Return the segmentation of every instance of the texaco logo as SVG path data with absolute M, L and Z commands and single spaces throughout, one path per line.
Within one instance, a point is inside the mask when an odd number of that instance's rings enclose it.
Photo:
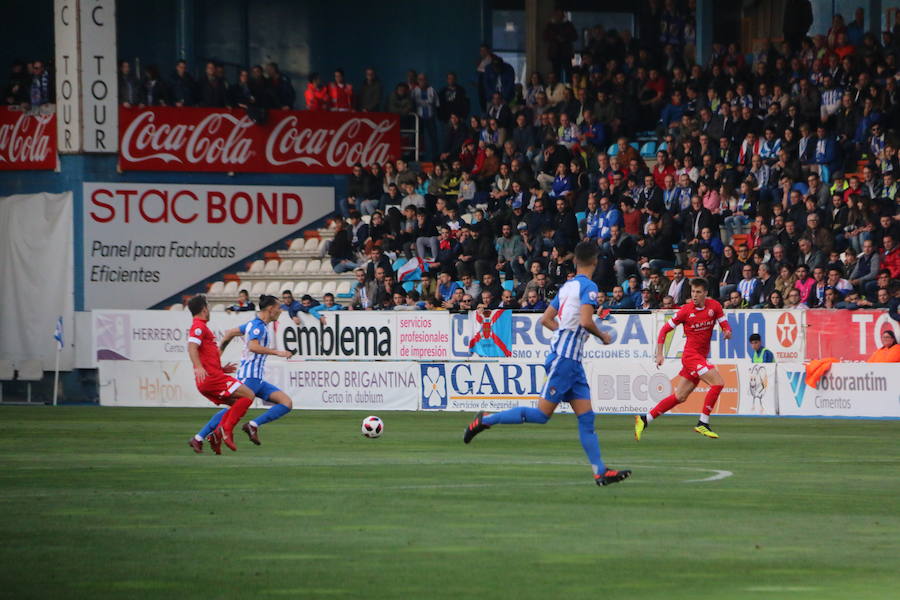
M 797 339 L 799 329 L 795 318 L 793 314 L 788 312 L 783 312 L 778 318 L 776 326 L 776 335 L 779 343 L 784 347 L 791 347 Z

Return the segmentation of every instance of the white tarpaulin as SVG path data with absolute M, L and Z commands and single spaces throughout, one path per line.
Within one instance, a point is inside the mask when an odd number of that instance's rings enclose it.
M 72 343 L 74 330 L 73 217 L 72 192 L 60 194 L 45 193 L 0 197 L 0 273 L 2 280 L 0 287 L 0 303 L 6 316 L 0 343 L 0 359 L 17 361 L 42 359 L 45 370 L 53 370 L 57 345 L 53 335 L 58 318 L 62 315 L 65 342 L 60 363 L 62 370 L 70 370 L 73 363 Z

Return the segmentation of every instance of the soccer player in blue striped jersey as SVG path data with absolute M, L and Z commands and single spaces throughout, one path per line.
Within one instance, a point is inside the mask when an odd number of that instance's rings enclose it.
M 224 351 L 229 342 L 236 337 L 245 337 L 245 345 L 236 378 L 254 392 L 255 396 L 272 405 L 265 413 L 243 425 L 242 429 L 254 444 L 260 445 L 259 434 L 259 427 L 289 413 L 292 408 L 292 402 L 289 396 L 278 388 L 264 380 L 266 357 L 272 355 L 288 358 L 292 355 L 289 351 L 270 348 L 269 324 L 278 320 L 281 311 L 278 299 L 273 296 L 264 295 L 260 297 L 259 308 L 256 318 L 236 328 L 226 331 L 220 343 L 220 351 Z M 201 442 L 211 432 L 215 430 L 226 409 L 216 414 L 195 437 L 194 441 Z M 213 444 L 213 451 L 220 454 L 220 449 Z
M 595 429 L 589 386 L 582 362 L 584 344 L 590 334 L 597 337 L 605 344 L 611 343 L 611 336 L 599 329 L 593 317 L 598 305 L 598 288 L 591 278 L 597 265 L 597 247 L 589 242 L 581 242 L 575 249 L 576 276 L 564 284 L 541 318 L 541 325 L 554 332 L 549 353 L 545 363 L 547 375 L 537 408 L 519 407 L 492 414 L 479 413 L 466 430 L 463 442 L 468 443 L 479 433 L 497 424 L 547 423 L 560 402 L 568 402 L 577 416 L 580 441 L 592 467 L 595 484 L 602 486 L 621 481 L 628 477 L 632 471 L 610 469 L 603 462 Z

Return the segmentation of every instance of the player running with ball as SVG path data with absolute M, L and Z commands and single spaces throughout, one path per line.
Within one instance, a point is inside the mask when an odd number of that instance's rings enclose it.
M 707 298 L 708 285 L 705 279 L 692 279 L 691 284 L 691 299 L 661 328 L 658 338 L 656 357 L 657 367 L 664 363 L 664 345 L 667 335 L 679 325 L 683 325 L 686 341 L 682 356 L 682 368 L 674 383 L 675 392 L 663 399 L 645 415 L 635 416 L 635 439 L 639 442 L 644 431 L 652 421 L 678 404 L 685 401 L 701 380 L 709 385 L 700 417 L 694 431 L 709 438 L 719 437 L 709 426 L 709 417 L 724 386 L 724 380 L 718 370 L 707 361 L 712 333 L 717 323 L 722 328 L 724 339 L 730 339 L 732 332 L 719 301 Z
M 594 312 L 597 307 L 598 288 L 591 279 L 597 263 L 597 253 L 595 244 L 581 242 L 575 249 L 576 276 L 564 284 L 541 318 L 541 324 L 554 333 L 545 365 L 547 376 L 537 408 L 517 407 L 493 414 L 480 412 L 465 431 L 464 442 L 468 444 L 479 433 L 497 424 L 547 423 L 560 402 L 568 402 L 577 417 L 580 441 L 592 467 L 596 484 L 602 486 L 622 481 L 630 475 L 631 471 L 610 469 L 603 462 L 594 425 L 594 415 L 590 398 L 590 391 L 582 362 L 582 350 L 589 334 L 601 339 L 605 345 L 611 342 L 610 334 L 599 330 L 594 320 Z

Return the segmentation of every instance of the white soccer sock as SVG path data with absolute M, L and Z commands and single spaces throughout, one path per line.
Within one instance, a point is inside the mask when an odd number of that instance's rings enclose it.
M 646 423 L 648 424 L 654 420 L 654 417 L 648 412 L 645 416 Z
M 255 420 L 252 420 L 248 423 L 253 427 L 254 427 L 258 428 L 258 425 Z
M 202 442 L 204 441 L 202 437 L 198 434 L 195 434 L 194 439 L 198 441 Z
M 701 413 L 699 417 L 700 422 L 707 425 L 709 424 L 709 415 L 702 413 Z

